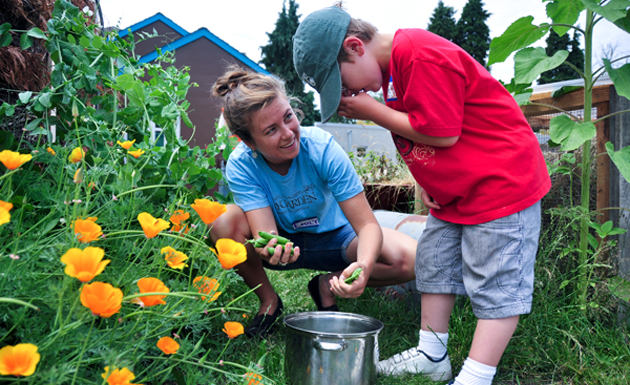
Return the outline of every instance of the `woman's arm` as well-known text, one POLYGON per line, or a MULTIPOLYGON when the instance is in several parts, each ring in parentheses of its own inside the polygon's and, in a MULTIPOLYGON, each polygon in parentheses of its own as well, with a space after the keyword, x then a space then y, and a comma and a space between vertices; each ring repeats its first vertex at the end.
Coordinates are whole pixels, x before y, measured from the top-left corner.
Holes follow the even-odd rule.
MULTIPOLYGON (((278 234, 277 227, 272 210, 269 206, 264 208, 247 211, 245 214, 249 223, 253 238, 258 238, 258 232, 262 231, 275 234, 278 234)), ((256 250, 262 258, 274 266, 280 262, 285 263, 291 263, 296 261, 299 256, 299 248, 295 247, 293 255, 291 255, 292 242, 286 244, 284 250, 277 248, 277 241, 273 239, 269 241, 266 247, 257 249, 256 250), (269 254, 267 247, 272 247, 276 248, 274 255, 269 254)))
POLYGON ((357 234, 357 239, 356 262, 353 263, 344 270, 341 277, 334 277, 331 282, 331 289, 337 296, 348 298, 352 298, 360 296, 363 292, 366 286, 382 247, 383 239, 382 231, 363 192, 345 201, 339 203, 342 210, 357 234), (354 270, 360 267, 364 269, 358 280, 350 285, 345 284, 343 280, 351 275, 354 270))

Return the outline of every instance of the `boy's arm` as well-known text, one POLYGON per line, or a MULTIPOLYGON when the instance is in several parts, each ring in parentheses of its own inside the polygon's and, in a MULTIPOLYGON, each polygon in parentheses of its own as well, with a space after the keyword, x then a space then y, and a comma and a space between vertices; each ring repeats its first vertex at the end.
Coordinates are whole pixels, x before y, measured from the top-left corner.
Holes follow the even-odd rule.
POLYGON ((407 113, 394 110, 379 102, 364 92, 360 92, 352 96, 342 96, 337 115, 353 119, 369 120, 401 136, 413 141, 437 147, 449 147, 454 145, 460 136, 444 137, 438 137, 425 135, 414 130, 409 122, 407 113))

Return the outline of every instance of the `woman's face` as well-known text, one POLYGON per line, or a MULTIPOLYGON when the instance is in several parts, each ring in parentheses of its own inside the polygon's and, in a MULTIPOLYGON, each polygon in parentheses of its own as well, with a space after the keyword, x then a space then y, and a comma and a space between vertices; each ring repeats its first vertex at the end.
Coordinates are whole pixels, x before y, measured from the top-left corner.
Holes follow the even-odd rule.
POLYGON ((258 151, 264 158, 273 170, 283 175, 287 173, 292 162, 292 159, 298 155, 300 148, 300 124, 291 107, 287 99, 282 96, 278 96, 274 101, 264 108, 254 113, 252 117, 252 126, 251 133, 254 143, 246 143, 249 147, 258 151))

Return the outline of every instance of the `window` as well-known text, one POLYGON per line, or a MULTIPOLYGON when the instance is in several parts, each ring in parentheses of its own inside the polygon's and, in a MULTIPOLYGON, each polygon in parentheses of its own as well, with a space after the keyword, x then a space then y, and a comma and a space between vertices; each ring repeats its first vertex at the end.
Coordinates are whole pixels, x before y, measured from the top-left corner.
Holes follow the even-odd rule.
MULTIPOLYGON (((164 147, 166 143, 166 140, 163 133, 163 129, 155 125, 156 124, 150 121, 151 140, 151 144, 152 142, 154 146, 164 147)), ((181 118, 178 117, 175 123, 175 133, 177 137, 181 136, 181 118)))

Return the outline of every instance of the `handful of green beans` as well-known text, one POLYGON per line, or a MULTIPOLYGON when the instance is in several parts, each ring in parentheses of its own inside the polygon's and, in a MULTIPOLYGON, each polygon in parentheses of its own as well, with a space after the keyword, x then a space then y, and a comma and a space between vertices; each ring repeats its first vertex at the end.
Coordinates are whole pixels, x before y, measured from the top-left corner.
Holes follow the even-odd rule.
MULTIPOLYGON (((252 244, 256 248, 262 248, 266 247, 269 242, 273 239, 277 239, 277 244, 284 247, 287 243, 292 241, 284 237, 278 235, 274 235, 263 231, 258 231, 259 238, 255 239, 248 240, 247 242, 252 244)), ((275 250, 275 247, 267 247, 269 254, 274 254, 275 250)), ((291 250, 291 255, 293 255, 293 247, 291 250)))
POLYGON ((358 268, 354 270, 354 271, 351 275, 351 276, 345 279, 344 282, 347 284, 352 284, 360 275, 362 271, 362 268, 358 268))

